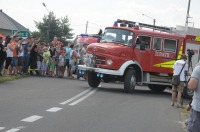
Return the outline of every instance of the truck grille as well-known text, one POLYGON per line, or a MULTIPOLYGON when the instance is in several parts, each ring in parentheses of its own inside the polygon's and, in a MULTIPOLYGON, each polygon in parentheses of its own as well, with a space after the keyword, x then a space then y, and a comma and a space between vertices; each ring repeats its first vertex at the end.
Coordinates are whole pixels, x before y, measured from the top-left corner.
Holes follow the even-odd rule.
POLYGON ((96 55, 96 64, 100 64, 105 65, 106 61, 106 57, 96 55))

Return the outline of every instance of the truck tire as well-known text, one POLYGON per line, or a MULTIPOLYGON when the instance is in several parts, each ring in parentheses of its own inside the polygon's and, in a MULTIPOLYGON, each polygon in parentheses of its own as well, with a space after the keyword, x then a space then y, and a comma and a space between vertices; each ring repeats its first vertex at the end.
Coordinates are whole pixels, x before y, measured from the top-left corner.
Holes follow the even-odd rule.
POLYGON ((134 91, 136 83, 136 79, 134 70, 130 69, 128 69, 128 71, 126 73, 124 81, 124 90, 126 93, 130 93, 134 91))
POLYGON ((89 86, 95 88, 99 86, 101 79, 102 78, 97 77, 95 72, 92 72, 88 71, 87 75, 88 73, 88 78, 87 78, 89 86))
POLYGON ((192 99, 194 92, 189 90, 187 87, 184 87, 183 92, 183 97, 187 99, 192 99))
POLYGON ((149 83, 148 88, 155 92, 163 92, 166 88, 166 86, 160 85, 150 84, 149 83))

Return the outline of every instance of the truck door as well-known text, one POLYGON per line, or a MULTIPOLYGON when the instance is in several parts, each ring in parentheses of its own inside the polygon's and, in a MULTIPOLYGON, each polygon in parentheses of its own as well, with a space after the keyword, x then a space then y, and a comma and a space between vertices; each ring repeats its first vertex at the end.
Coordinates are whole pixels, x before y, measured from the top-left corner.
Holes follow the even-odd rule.
POLYGON ((172 73, 173 69, 172 69, 174 62, 175 59, 176 61, 177 55, 178 40, 177 39, 163 38, 163 39, 160 37, 154 37, 153 48, 152 61, 152 65, 151 70, 152 72, 167 73, 172 73))
POLYGON ((135 46, 135 50, 136 62, 137 60, 142 67, 144 72, 145 71, 149 71, 150 70, 151 58, 151 36, 143 35, 138 35, 136 38, 135 46))

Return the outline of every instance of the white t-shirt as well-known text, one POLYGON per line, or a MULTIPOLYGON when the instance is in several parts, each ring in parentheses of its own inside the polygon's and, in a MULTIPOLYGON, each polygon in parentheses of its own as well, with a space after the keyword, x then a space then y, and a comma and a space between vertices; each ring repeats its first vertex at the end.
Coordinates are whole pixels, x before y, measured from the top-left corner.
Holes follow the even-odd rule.
POLYGON ((191 77, 194 78, 198 79, 198 84, 197 88, 194 92, 193 100, 191 106, 192 104, 192 108, 196 111, 200 112, 200 66, 196 66, 193 71, 191 77))
POLYGON ((183 70, 182 71, 180 75, 180 81, 185 81, 185 71, 188 71, 188 64, 186 64, 184 63, 187 63, 183 60, 177 60, 174 64, 173 68, 174 70, 174 75, 178 75, 180 72, 182 68, 184 66, 183 70), (183 65, 185 64, 185 65, 185 66, 183 65))
POLYGON ((10 42, 7 46, 7 51, 6 49, 7 57, 13 57, 13 51, 11 51, 9 47, 11 47, 11 46, 10 42))
POLYGON ((85 53, 86 55, 86 51, 85 47, 83 47, 80 52, 80 60, 82 60, 83 62, 84 58, 85 53))
MULTIPOLYGON (((20 51, 18 51, 18 57, 23 57, 24 53, 23 49, 20 53, 20 51)), ((21 46, 21 48, 22 48, 22 47, 21 46)))

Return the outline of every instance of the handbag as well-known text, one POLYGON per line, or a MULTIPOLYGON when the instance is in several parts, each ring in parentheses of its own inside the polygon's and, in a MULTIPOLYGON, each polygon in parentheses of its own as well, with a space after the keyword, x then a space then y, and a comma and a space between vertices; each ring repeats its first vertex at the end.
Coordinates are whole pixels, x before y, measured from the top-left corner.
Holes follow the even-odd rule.
POLYGON ((180 72, 178 75, 173 75, 172 80, 172 85, 176 86, 180 84, 180 75, 186 63, 185 63, 180 72))

